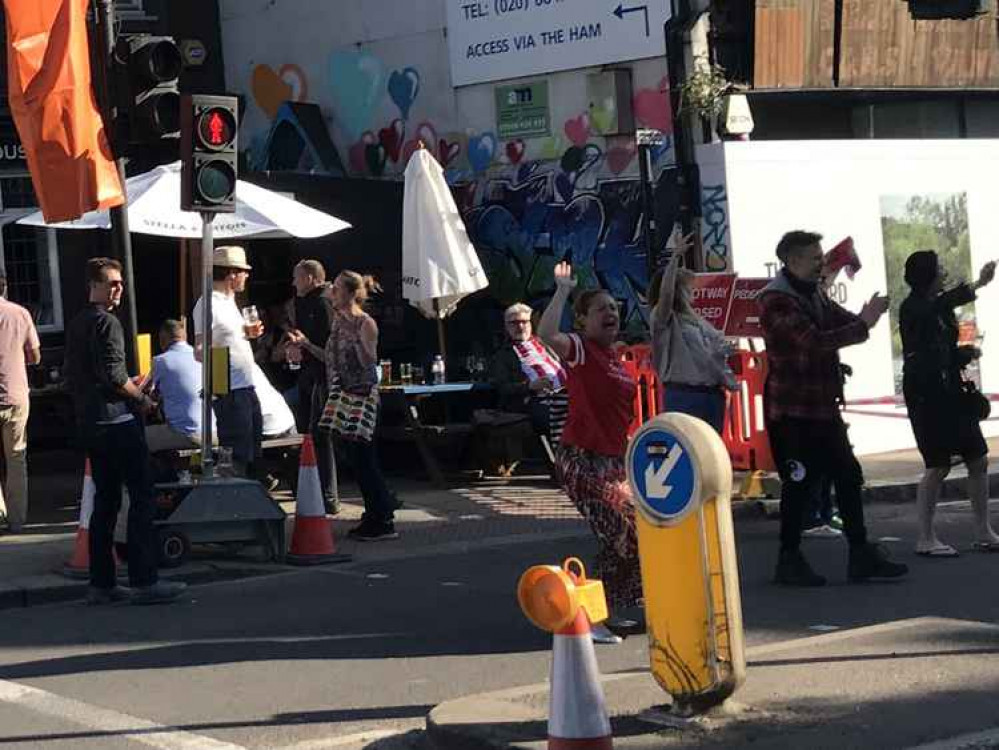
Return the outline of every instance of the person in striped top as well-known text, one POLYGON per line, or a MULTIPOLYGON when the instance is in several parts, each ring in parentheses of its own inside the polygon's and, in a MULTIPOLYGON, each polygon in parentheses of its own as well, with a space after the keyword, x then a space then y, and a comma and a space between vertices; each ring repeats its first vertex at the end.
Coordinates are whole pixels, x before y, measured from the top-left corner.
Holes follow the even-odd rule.
POLYGON ((565 388, 567 377, 560 360, 533 332, 531 316, 533 311, 527 304, 518 303, 508 307, 504 314, 504 322, 509 344, 497 351, 492 363, 490 381, 498 393, 499 407, 502 411, 528 415, 535 433, 547 439, 552 451, 557 449, 568 412, 568 398, 565 388))

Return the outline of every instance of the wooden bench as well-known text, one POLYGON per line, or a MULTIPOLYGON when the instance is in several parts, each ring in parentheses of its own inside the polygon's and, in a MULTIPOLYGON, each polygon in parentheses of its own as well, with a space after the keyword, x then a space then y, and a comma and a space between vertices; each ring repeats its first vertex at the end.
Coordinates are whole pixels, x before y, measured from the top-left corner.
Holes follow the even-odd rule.
MULTIPOLYGON (((262 449, 265 454, 282 449, 291 448, 299 448, 303 441, 303 436, 298 434, 262 440, 262 449)), ((192 456, 201 452, 201 447, 192 447, 179 450, 176 452, 180 457, 189 459, 192 456)))

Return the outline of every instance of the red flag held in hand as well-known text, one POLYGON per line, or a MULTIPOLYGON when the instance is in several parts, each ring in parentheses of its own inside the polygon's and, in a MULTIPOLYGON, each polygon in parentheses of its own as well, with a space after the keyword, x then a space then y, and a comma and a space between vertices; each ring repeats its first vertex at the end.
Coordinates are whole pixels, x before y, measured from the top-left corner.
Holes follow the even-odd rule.
POLYGON ((845 270, 848 278, 853 279, 856 273, 861 269, 862 265, 856 252, 852 237, 847 237, 826 253, 824 260, 827 273, 833 276, 841 270, 845 270))

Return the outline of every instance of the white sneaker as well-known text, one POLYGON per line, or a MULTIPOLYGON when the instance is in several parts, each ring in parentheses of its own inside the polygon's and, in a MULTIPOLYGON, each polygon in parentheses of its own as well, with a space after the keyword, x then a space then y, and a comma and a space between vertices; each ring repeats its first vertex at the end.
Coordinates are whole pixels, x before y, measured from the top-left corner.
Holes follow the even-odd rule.
POLYGON ((591 625, 591 637, 594 643, 606 645, 615 645, 623 642, 623 638, 613 633, 603 624, 591 625))
POLYGON ((839 538, 843 536, 843 532, 828 525, 824 524, 807 529, 802 532, 803 537, 827 539, 839 538))

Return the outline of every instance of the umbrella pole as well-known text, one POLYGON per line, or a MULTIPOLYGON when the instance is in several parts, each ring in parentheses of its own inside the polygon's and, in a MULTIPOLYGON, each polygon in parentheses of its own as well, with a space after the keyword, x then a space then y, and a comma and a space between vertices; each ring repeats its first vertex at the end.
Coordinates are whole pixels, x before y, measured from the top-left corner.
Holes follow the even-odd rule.
POLYGON ((435 299, 433 303, 437 325, 438 344, 439 352, 442 358, 446 363, 446 339, 445 334, 444 321, 440 314, 439 306, 439 302, 435 299))
POLYGON ((202 358, 202 431, 201 462, 203 479, 212 479, 214 474, 212 447, 212 305, 213 279, 213 227, 214 213, 201 213, 203 226, 201 254, 202 270, 202 325, 203 335, 202 358))

